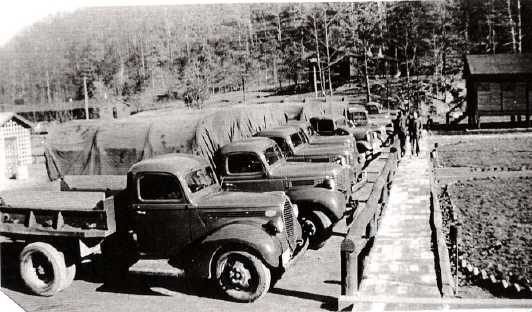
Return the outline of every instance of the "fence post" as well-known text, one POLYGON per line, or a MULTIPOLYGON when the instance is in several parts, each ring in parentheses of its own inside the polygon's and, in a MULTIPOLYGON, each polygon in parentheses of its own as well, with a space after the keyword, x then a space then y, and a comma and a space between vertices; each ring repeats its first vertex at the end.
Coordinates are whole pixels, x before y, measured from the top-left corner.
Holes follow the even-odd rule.
POLYGON ((358 255, 355 251, 355 243, 349 238, 345 238, 341 244, 341 294, 344 296, 353 296, 358 289, 358 255))

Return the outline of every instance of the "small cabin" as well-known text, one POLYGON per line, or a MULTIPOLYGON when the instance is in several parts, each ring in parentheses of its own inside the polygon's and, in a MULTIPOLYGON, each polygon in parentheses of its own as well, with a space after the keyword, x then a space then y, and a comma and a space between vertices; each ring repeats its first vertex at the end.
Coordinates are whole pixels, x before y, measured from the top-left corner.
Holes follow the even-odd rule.
POLYGON ((465 60, 464 77, 466 79, 467 99, 467 114, 470 127, 478 127, 480 123, 480 116, 501 116, 508 115, 515 119, 520 120, 523 115, 529 123, 532 100, 532 54, 492 54, 488 55, 467 55, 465 60))
POLYGON ((31 123, 22 117, 12 112, 0 112, 0 179, 11 178, 15 176, 18 168, 32 163, 31 140, 31 123))

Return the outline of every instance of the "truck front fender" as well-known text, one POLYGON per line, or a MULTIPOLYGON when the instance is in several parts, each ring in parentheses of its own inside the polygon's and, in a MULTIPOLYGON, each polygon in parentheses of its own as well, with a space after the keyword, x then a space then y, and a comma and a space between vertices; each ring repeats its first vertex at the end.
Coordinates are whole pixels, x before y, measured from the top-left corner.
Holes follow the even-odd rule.
POLYGON ((194 274, 199 274, 199 278, 210 278, 212 275, 213 261, 215 261, 215 257, 221 250, 243 250, 248 251, 254 254, 264 261, 268 266, 276 268, 280 266, 280 257, 283 253, 283 249, 280 242, 276 237, 269 234, 257 224, 237 223, 233 223, 221 228, 210 234, 197 245, 199 251, 192 259, 191 268, 194 274))
POLYGON ((289 190, 287 193, 292 202, 296 203, 302 212, 309 207, 318 207, 320 211, 324 212, 331 220, 334 223, 341 219, 346 209, 346 202, 344 196, 341 192, 318 187, 304 187, 306 188, 301 188, 289 190))

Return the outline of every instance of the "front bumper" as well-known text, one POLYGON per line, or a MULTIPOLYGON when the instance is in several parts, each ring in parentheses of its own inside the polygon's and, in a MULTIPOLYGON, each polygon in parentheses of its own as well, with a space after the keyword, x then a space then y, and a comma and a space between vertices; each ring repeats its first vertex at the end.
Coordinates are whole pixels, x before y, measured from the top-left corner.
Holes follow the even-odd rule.
POLYGON ((305 252, 308 248, 309 242, 308 244, 308 240, 304 240, 303 242, 296 247, 293 251, 289 248, 288 248, 284 251, 280 257, 280 263, 284 269, 285 270, 287 269, 296 263, 305 252))

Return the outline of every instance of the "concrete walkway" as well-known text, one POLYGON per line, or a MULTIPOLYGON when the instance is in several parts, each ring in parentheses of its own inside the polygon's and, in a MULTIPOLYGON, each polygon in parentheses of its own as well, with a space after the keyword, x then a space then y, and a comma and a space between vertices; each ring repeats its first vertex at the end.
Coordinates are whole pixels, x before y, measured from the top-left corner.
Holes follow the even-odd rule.
MULTIPOLYGON (((441 295, 437 283, 435 268, 435 258, 432 250, 430 220, 430 166, 427 142, 422 140, 422 151, 419 157, 407 155, 400 161, 391 190, 388 204, 384 211, 379 229, 375 238, 374 244, 365 262, 365 267, 360 286, 359 298, 379 296, 394 297, 426 297, 440 299, 441 295)), ((376 303, 358 304, 356 310, 371 310, 384 308, 384 304, 376 303)))

